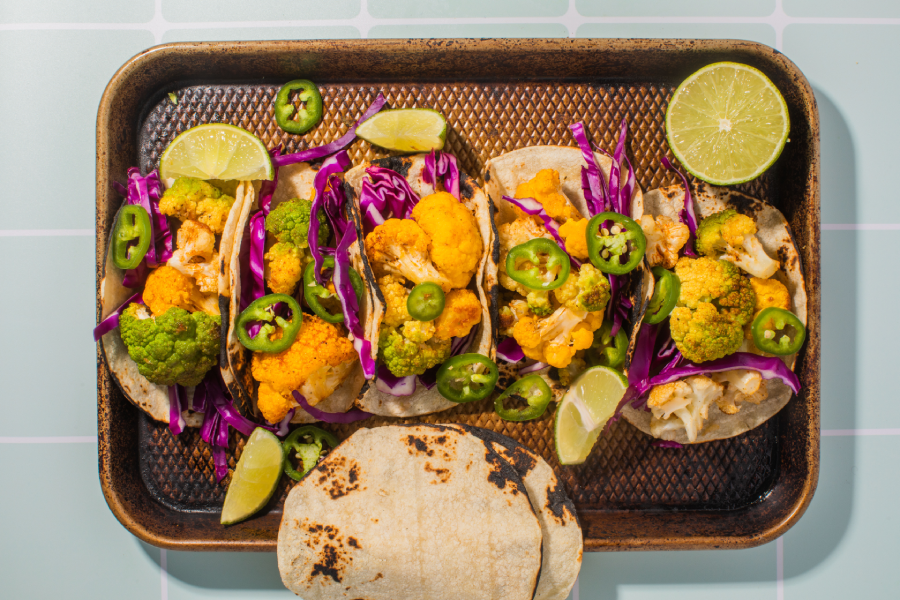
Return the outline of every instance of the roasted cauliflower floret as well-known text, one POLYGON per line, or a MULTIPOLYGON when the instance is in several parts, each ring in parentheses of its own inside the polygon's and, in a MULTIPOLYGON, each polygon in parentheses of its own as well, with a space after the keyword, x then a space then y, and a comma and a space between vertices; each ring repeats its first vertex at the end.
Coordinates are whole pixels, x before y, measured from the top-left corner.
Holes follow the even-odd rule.
POLYGON ((651 267, 662 266, 667 269, 672 269, 678 260, 678 253, 684 246, 689 238, 690 232, 688 226, 663 215, 656 218, 649 214, 645 214, 641 217, 640 224, 647 241, 645 255, 651 267))
POLYGON ((593 342, 593 332, 602 325, 602 313, 595 312, 575 311, 563 306, 559 308, 549 317, 541 318, 526 316, 519 319, 513 329, 513 336, 522 348, 526 357, 546 363, 558 368, 566 368, 577 352, 590 347, 593 342))
POLYGON ((190 312, 201 310, 211 315, 219 315, 218 297, 214 294, 203 294, 195 284, 191 277, 168 265, 165 265, 151 271, 148 276, 143 291, 143 300, 155 317, 166 313, 171 307, 178 307, 190 312))
POLYGON ((198 312, 191 313, 181 308, 171 307, 159 316, 151 316, 144 305, 132 303, 123 311, 119 321, 120 335, 129 355, 136 364, 139 372, 151 382, 160 385, 196 386, 218 361, 220 334, 220 316, 198 312))
POLYGON ((609 282, 602 272, 591 264, 585 262, 578 271, 571 270, 565 284, 553 291, 556 301, 572 310, 585 311, 604 311, 610 296, 610 286, 609 282))
POLYGON ((755 277, 769 278, 779 269, 779 262, 768 256, 756 235, 757 227, 752 218, 738 213, 734 210, 728 209, 709 216, 702 220, 697 229, 696 249, 698 253, 731 262, 755 277))
POLYGON ((426 342, 435 336, 436 327, 433 321, 419 321, 412 319, 403 324, 402 329, 402 335, 407 339, 414 342, 426 342))
POLYGON ((417 284, 428 281, 438 284, 445 292, 449 292, 453 287, 451 280, 437 270, 431 260, 429 252, 431 244, 429 236, 413 219, 389 219, 377 226, 365 239, 366 253, 377 277, 392 274, 400 275, 417 284))
POLYGON ((711 374, 710 376, 714 381, 723 385, 724 389, 723 395, 716 400, 719 409, 726 414, 735 414, 740 411, 741 404, 746 401, 757 405, 768 397, 768 390, 759 372, 745 369, 735 369, 733 370, 711 374))
POLYGON ((534 178, 517 186, 515 197, 520 199, 525 198, 532 198, 541 203, 549 217, 561 223, 569 219, 579 219, 584 218, 563 193, 560 183, 559 173, 552 169, 545 169, 538 172, 534 178))
POLYGON ((483 242, 474 217, 467 207, 447 192, 437 192, 421 199, 412 210, 411 217, 431 239, 430 256, 435 268, 449 280, 453 288, 462 288, 466 287, 477 269, 483 254, 483 242))
POLYGON ((280 293, 292 295, 295 289, 302 278, 303 272, 306 266, 312 259, 309 253, 289 243, 278 242, 269 249, 264 256, 265 262, 264 275, 267 285, 273 293, 280 293))
POLYGON ((218 188, 205 181, 188 177, 179 177, 169 189, 165 191, 159 203, 159 209, 163 214, 174 217, 182 221, 195 220, 207 226, 215 234, 223 233, 224 227, 235 198, 225 194, 218 188))
POLYGON ((407 309, 407 303, 410 292, 405 286, 405 278, 396 275, 388 274, 376 280, 385 300, 385 311, 382 322, 386 325, 393 327, 399 327, 408 321, 413 320, 407 309))
POLYGON ((330 396, 344 379, 358 358, 353 345, 339 326, 327 323, 312 315, 304 314, 301 328, 295 340, 289 348, 279 353, 255 352, 251 362, 251 372, 255 380, 261 383, 258 407, 269 423, 276 423, 283 419, 291 407, 297 406, 290 393, 298 389, 312 406, 330 396), (268 387, 265 394, 261 393, 264 385, 268 387))
POLYGON ((696 375, 682 380, 655 387, 651 390, 647 405, 652 414, 651 423, 651 434, 658 438, 671 440, 675 438, 679 430, 684 430, 689 442, 695 442, 704 422, 708 417, 709 404, 723 395, 723 386, 706 376, 696 375))
POLYGON ((570 255, 583 260, 588 259, 588 252, 586 240, 586 229, 589 219, 570 219, 560 226, 559 233, 563 239, 565 244, 566 250, 570 255))
POLYGON ((522 318, 530 315, 529 309, 526 301, 519 299, 513 299, 507 303, 503 303, 499 316, 500 334, 504 336, 509 336, 513 335, 513 329, 516 323, 522 318))
POLYGON ((167 264, 172 267, 193 278, 201 292, 211 294, 218 294, 219 257, 215 250, 215 236, 210 228, 198 221, 186 220, 177 231, 177 248, 173 253, 167 264))
POLYGON ((404 336, 396 328, 382 325, 380 331, 378 346, 378 357, 394 376, 401 377, 423 374, 426 370, 445 361, 450 356, 451 344, 449 339, 445 340, 434 337, 424 342, 416 342, 404 336))
POLYGON ((443 311, 433 322, 435 326, 435 337, 442 339, 450 339, 454 337, 463 337, 469 334, 470 330, 482 320, 482 305, 475 293, 468 289, 456 289, 445 295, 445 303, 443 311))

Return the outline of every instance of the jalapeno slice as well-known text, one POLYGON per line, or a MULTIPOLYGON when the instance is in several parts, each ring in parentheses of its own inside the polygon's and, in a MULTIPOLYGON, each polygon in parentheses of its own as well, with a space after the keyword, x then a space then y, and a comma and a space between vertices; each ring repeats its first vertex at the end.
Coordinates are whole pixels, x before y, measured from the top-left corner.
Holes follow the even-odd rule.
POLYGON ((554 242, 545 238, 537 238, 514 247, 508 252, 506 260, 506 270, 509 277, 530 289, 546 291, 556 289, 563 285, 568 277, 571 266, 569 256, 554 242))
POLYGON ((612 212, 604 212, 592 217, 587 226, 586 237, 589 260, 602 272, 617 275, 625 274, 636 268, 643 258, 646 248, 646 239, 639 223, 623 215, 612 212))
POLYGON ((453 402, 462 403, 470 402, 484 399, 491 394, 498 380, 499 372, 496 363, 483 355, 475 353, 469 353, 453 357, 444 362, 438 371, 436 377, 438 390, 443 397, 453 402))
POLYGON ((332 433, 311 425, 306 425, 295 430, 284 440, 283 445, 285 455, 284 472, 294 480, 299 481, 315 467, 322 454, 323 440, 331 449, 338 445, 337 437, 332 433), (303 471, 294 470, 290 457, 293 451, 303 471))
POLYGON ((751 330, 755 345, 761 351, 777 355, 789 355, 798 352, 804 343, 806 335, 806 328, 794 313, 777 307, 769 307, 762 310, 752 323, 751 330))
POLYGON ((626 356, 629 340, 627 335, 623 328, 619 329, 615 336, 611 336, 612 323, 606 320, 601 327, 594 334, 594 340, 592 346, 587 350, 586 354, 592 366, 598 365, 613 368, 618 368, 624 363, 626 356))
POLYGON ((445 304, 445 296, 441 287, 433 282, 424 282, 415 286, 407 298, 407 309, 410 315, 415 319, 419 321, 431 321, 437 318, 443 311, 445 304))
POLYGON ((679 298, 681 286, 679 278, 672 272, 659 266, 651 268, 655 279, 654 291, 644 317, 644 322, 648 324, 658 324, 668 317, 675 306, 679 298))
MULTIPOLYGON (((344 322, 344 316, 337 294, 333 292, 325 285, 318 283, 315 278, 315 265, 312 261, 305 269, 303 276, 303 293, 305 301, 311 310, 324 321, 335 324, 344 322), (332 314, 330 307, 336 311, 332 314)), ((365 288, 362 279, 356 270, 351 267, 349 271, 350 281, 358 300, 361 305, 365 288)), ((334 256, 325 256, 323 263, 323 273, 329 273, 326 283, 333 280, 335 261, 334 256)))
POLYGON ((276 353, 286 350, 293 342, 299 333, 302 322, 302 314, 299 304, 293 297, 283 294, 271 294, 253 301, 239 316, 236 323, 237 336, 240 342, 251 351, 258 352, 276 353), (278 314, 279 303, 285 303, 291 314, 289 321, 278 314), (258 330, 253 337, 247 329, 258 322, 260 323, 258 330), (281 331, 282 336, 276 340, 269 337, 276 333, 279 327, 281 331))
POLYGON ((288 133, 299 134, 305 133, 321 120, 323 112, 323 101, 317 86, 309 80, 299 79, 288 82, 280 89, 276 97, 274 110, 276 121, 279 127, 288 133), (299 91, 297 98, 303 105, 298 109, 294 106, 292 97, 294 91, 299 91))
POLYGON ((516 381, 505 390, 494 402, 495 410, 500 417, 505 420, 518 422, 536 419, 543 415, 547 408, 552 397, 552 393, 546 381, 539 374, 532 374, 516 381), (504 406, 505 399, 512 399, 526 402, 528 406, 523 408, 515 409, 509 409, 504 406))
POLYGON ((112 240, 112 261, 115 266, 124 270, 136 268, 148 251, 152 237, 152 230, 150 218, 146 210, 139 205, 126 205, 120 209, 113 231, 112 240))

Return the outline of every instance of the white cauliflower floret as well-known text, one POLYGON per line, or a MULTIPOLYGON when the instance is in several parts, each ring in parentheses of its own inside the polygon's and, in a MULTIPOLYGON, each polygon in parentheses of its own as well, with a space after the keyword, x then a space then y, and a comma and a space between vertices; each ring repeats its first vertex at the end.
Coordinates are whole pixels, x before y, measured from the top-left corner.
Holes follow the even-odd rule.
POLYGON ((690 232, 688 226, 679 221, 675 221, 666 216, 661 215, 655 219, 652 215, 645 214, 641 217, 640 224, 647 241, 645 255, 651 267, 660 266, 667 269, 673 269, 678 259, 678 253, 684 246, 689 238, 690 232))
POLYGON ((779 268, 779 262, 769 257, 756 235, 757 227, 753 219, 732 209, 728 209, 704 218, 700 223, 696 232, 696 249, 699 254, 731 262, 746 272, 756 277, 766 279, 772 276, 779 268))
POLYGON ((695 375, 682 380, 654 387, 651 391, 647 405, 651 411, 651 434, 662 439, 672 439, 680 428, 684 430, 689 441, 694 443, 708 416, 709 404, 723 395, 723 386, 708 377, 701 375, 695 375))
POLYGON ((178 270, 184 274, 194 278, 200 291, 207 294, 218 292, 218 255, 215 251, 215 235, 209 227, 202 223, 192 220, 185 220, 177 231, 177 247, 167 264, 178 270))
POLYGON ((314 371, 306 380, 300 388, 300 392, 307 400, 311 405, 315 405, 327 398, 339 387, 349 374, 350 370, 356 365, 355 359, 338 364, 337 366, 325 365, 314 371))
POLYGON ((381 277, 387 274, 400 275, 415 283, 432 282, 440 285, 446 294, 454 287, 449 278, 439 272, 432 262, 430 256, 431 240, 424 230, 414 221, 409 219, 389 219, 376 227, 365 239, 366 252, 376 276, 381 277))
POLYGON ((724 385, 724 395, 716 400, 719 409, 726 414, 736 414, 740 409, 742 403, 746 401, 757 405, 768 397, 768 391, 759 372, 745 369, 735 369, 728 371, 712 374, 712 380, 724 385))

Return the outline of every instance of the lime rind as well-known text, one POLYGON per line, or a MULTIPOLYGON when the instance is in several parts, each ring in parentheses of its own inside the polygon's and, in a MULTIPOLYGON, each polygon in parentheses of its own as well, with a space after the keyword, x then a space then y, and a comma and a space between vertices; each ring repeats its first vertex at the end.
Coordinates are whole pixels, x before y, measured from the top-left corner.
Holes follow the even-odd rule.
POLYGON ((606 424, 613 415, 627 388, 628 382, 621 372, 607 367, 598 366, 588 369, 573 382, 559 404, 554 419, 554 444, 559 462, 563 465, 581 464, 586 460, 606 424))
POLYGON ((196 126, 181 133, 170 143, 160 158, 160 175, 163 180, 183 176, 207 180, 212 179, 245 180, 270 180, 274 178, 274 167, 265 145, 257 136, 242 128, 226 123, 211 123, 196 126))
POLYGON ((447 130, 447 123, 442 113, 436 110, 427 108, 384 109, 362 123, 357 129, 357 136, 374 145, 390 150, 402 152, 428 152, 434 150, 441 150, 445 145, 447 130))
POLYGON ((257 428, 253 432, 247 442, 233 474, 223 506, 220 521, 224 525, 230 525, 245 520, 263 508, 271 498, 278 486, 283 470, 284 450, 280 441, 273 433, 262 428, 257 428))
MULTIPOLYGON (((697 71, 680 84, 671 98, 666 114, 666 135, 669 146, 678 160, 687 171, 699 179, 715 185, 734 185, 753 180, 771 167, 783 150, 789 135, 790 121, 786 102, 777 88, 765 74, 751 66, 730 62, 722 62, 709 65, 697 71), (771 135, 761 136, 744 125, 744 121, 738 120, 733 123, 728 120, 727 126, 745 135, 745 139, 753 138, 754 144, 745 144, 738 148, 724 149, 718 146, 717 151, 732 157, 733 161, 751 162, 753 166, 737 176, 723 177, 711 172, 707 165, 714 162, 709 155, 697 157, 697 152, 704 146, 699 137, 723 139, 739 137, 718 135, 715 127, 708 126, 688 129, 673 121, 680 111, 692 110, 696 120, 710 122, 720 117, 721 113, 711 114, 715 109, 713 104, 720 104, 723 97, 732 102, 737 73, 750 78, 744 82, 749 88, 755 84, 759 90, 768 96, 769 109, 776 109, 768 114, 773 122, 778 122, 778 126, 771 128, 771 135), (691 85, 704 79, 703 94, 696 99, 688 98, 691 85), (693 144, 683 144, 676 136, 691 133, 695 139, 693 144), (727 69, 734 74, 729 80, 715 80, 716 70, 724 74, 727 69), (769 148, 763 152, 754 154, 747 148, 767 144, 769 148), (717 92, 711 95, 706 91, 711 87, 717 92)), ((725 104, 729 115, 740 114, 753 99, 752 92, 736 104, 725 104)), ((757 120, 753 124, 758 130, 762 124, 757 120)))

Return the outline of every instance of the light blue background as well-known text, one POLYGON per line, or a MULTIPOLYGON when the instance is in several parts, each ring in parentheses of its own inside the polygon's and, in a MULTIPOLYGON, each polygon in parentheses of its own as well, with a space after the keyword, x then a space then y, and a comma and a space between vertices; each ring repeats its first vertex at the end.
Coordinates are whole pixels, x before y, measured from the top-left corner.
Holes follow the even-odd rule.
POLYGON ((900 333, 892 300, 900 298, 900 284, 892 265, 900 237, 900 204, 893 194, 900 95, 896 64, 900 51, 900 25, 880 18, 900 18, 900 3, 887 0, 631 0, 518 1, 354 0, 315 3, 310 0, 146 0, 123 2, 116 0, 4 0, 0 6, 0 257, 0 323, 6 338, 0 368, 4 419, 0 422, 0 460, 4 494, 0 498, 0 598, 133 599, 292 598, 279 581, 274 555, 161 552, 136 540, 119 525, 106 506, 98 483, 96 442, 50 443, 36 439, 96 435, 94 347, 88 335, 93 322, 94 135, 97 105, 106 83, 124 60, 156 43, 184 40, 469 36, 702 37, 750 39, 778 47, 803 70, 815 90, 821 118, 823 339, 821 472, 818 491, 805 517, 779 541, 749 551, 586 554, 577 593, 578 599, 640 600, 900 598, 900 525, 897 515, 900 412, 896 408, 897 337, 900 333))

